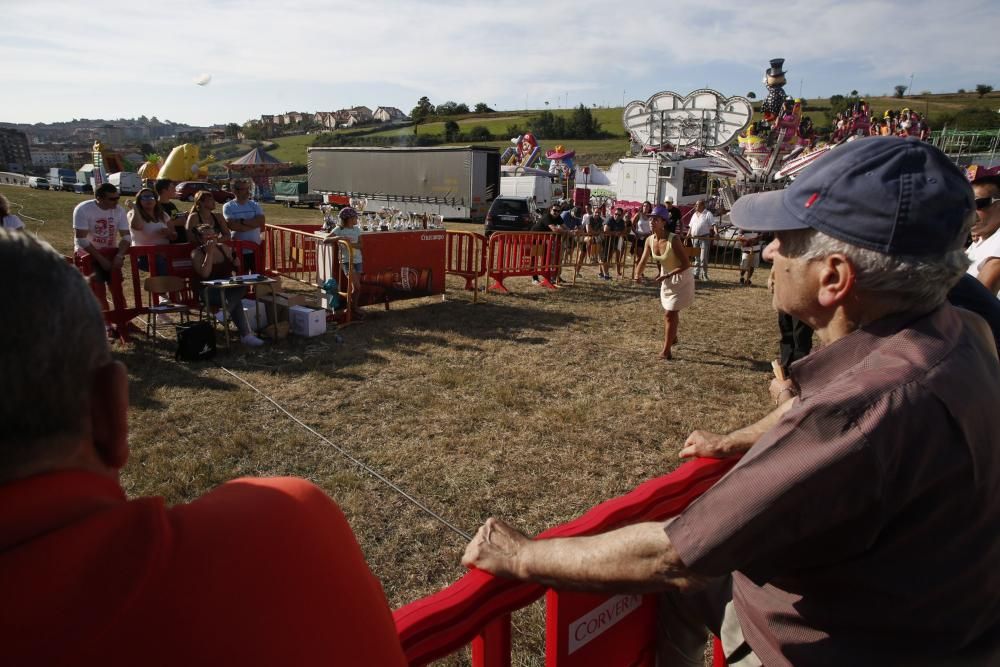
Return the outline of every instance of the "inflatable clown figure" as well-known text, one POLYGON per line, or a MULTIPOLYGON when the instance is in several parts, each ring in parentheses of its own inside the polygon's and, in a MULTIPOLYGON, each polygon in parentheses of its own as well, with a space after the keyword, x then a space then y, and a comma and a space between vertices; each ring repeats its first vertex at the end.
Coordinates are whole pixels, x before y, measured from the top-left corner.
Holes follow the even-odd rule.
POLYGON ((550 161, 549 168, 549 173, 564 175, 574 173, 575 167, 573 159, 575 156, 575 151, 567 151, 563 145, 557 145, 555 148, 546 152, 546 158, 550 161))

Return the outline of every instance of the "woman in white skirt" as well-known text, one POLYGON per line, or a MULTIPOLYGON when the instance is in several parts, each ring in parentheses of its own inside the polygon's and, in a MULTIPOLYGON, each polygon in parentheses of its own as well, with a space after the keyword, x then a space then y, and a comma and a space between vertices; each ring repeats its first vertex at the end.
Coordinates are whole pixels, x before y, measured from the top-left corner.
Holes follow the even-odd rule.
POLYGON ((671 348, 676 342, 679 325, 679 311, 692 304, 694 297, 694 280, 689 259, 680 240, 673 232, 668 230, 669 212, 663 205, 657 205, 651 213, 652 234, 646 239, 643 252, 636 269, 636 282, 640 281, 646 262, 651 258, 660 264, 660 272, 656 280, 660 285, 660 299, 665 312, 664 343, 663 348, 658 356, 666 361, 672 359, 671 348))

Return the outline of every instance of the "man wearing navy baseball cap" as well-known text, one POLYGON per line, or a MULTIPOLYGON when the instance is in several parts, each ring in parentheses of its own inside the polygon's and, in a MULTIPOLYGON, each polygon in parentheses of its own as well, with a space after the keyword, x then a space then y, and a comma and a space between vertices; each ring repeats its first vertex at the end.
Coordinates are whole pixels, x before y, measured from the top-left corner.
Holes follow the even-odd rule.
POLYGON ((974 209, 971 189, 960 171, 941 152, 925 143, 897 138, 867 138, 845 144, 816 162, 786 190, 745 196, 736 202, 730 216, 739 227, 776 233, 764 256, 773 262, 775 306, 807 322, 818 334, 824 346, 791 366, 791 379, 778 395, 783 401, 733 470, 672 521, 643 523, 585 538, 532 541, 503 522, 490 518, 467 548, 462 562, 501 575, 577 589, 601 591, 662 591, 660 665, 702 665, 706 626, 721 636, 729 665, 1000 664, 1000 416, 1000 368, 991 339, 981 320, 946 303, 946 294, 967 269, 963 246, 974 209))

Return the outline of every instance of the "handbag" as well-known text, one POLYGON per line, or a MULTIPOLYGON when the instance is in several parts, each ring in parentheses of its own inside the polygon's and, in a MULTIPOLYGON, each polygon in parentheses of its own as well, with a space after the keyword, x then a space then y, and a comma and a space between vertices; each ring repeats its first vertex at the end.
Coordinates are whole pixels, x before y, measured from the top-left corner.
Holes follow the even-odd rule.
POLYGON ((177 340, 177 350, 174 358, 179 361, 201 361, 208 360, 214 357, 216 353, 216 346, 215 333, 211 324, 207 322, 201 321, 199 322, 176 324, 177 340))

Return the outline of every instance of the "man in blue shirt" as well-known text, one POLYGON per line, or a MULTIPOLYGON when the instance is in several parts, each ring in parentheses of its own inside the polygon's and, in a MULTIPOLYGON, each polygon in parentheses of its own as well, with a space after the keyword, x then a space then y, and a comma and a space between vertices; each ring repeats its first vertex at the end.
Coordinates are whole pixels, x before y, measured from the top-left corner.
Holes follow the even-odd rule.
MULTIPOLYGON (((232 238, 236 240, 251 241, 259 246, 261 242, 261 232, 265 225, 265 217, 261 206, 256 202, 250 199, 250 185, 248 180, 240 179, 233 184, 237 199, 228 201, 223 207, 223 215, 232 232, 232 238)), ((243 266, 247 273, 253 273, 257 271, 255 253, 251 250, 244 249, 242 257, 243 266)))

